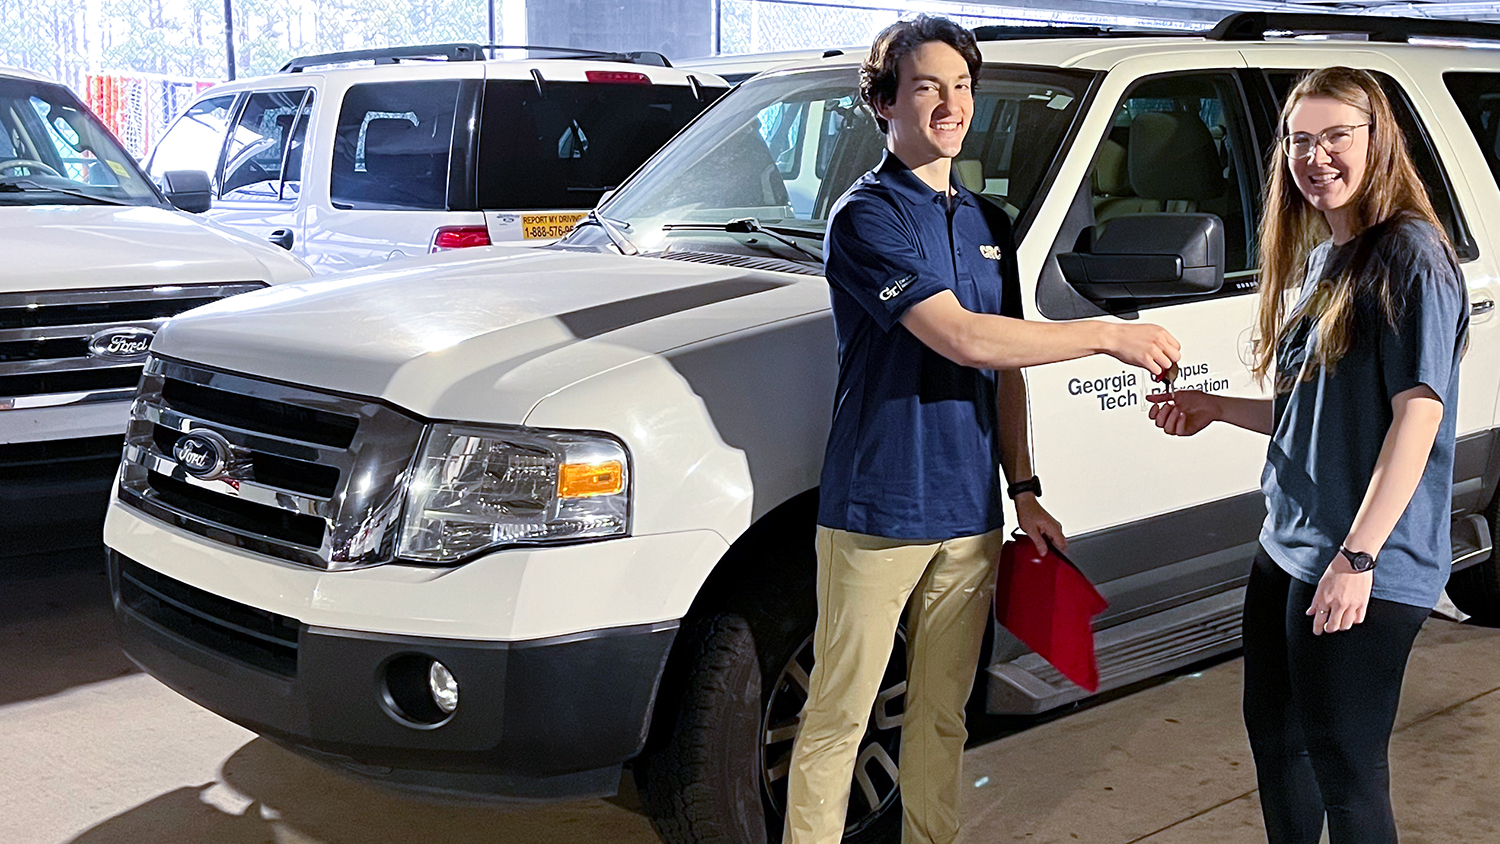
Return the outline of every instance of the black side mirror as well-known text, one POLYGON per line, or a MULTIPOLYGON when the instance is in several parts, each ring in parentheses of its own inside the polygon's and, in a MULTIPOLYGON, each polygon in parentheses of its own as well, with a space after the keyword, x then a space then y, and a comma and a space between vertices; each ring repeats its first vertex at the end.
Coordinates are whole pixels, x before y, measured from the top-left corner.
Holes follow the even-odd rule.
POLYGON ((208 174, 199 170, 174 170, 163 173, 163 184, 166 197, 175 208, 191 213, 201 213, 210 209, 212 200, 212 189, 208 174))
POLYGON ((1094 229, 1086 230, 1084 241, 1076 251, 1056 255, 1064 278, 1083 295, 1093 300, 1158 298, 1197 295, 1215 292, 1222 286, 1224 274, 1224 225, 1217 215, 1192 213, 1156 213, 1123 216, 1109 221, 1103 233, 1091 245, 1087 243, 1094 229))

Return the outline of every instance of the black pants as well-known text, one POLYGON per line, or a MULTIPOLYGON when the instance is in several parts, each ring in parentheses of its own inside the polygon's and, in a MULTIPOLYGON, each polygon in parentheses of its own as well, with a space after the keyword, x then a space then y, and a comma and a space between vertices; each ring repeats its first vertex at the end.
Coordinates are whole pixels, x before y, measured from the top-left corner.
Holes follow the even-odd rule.
POLYGON ((1331 844, 1381 844, 1398 841, 1389 792, 1388 748, 1409 653, 1428 609, 1372 598, 1364 622, 1347 631, 1313 636, 1313 619, 1306 615, 1316 588, 1287 575, 1262 550, 1256 557, 1248 584, 1243 620, 1244 654, 1244 717, 1254 758, 1268 839, 1273 844, 1318 844, 1326 813, 1331 844))

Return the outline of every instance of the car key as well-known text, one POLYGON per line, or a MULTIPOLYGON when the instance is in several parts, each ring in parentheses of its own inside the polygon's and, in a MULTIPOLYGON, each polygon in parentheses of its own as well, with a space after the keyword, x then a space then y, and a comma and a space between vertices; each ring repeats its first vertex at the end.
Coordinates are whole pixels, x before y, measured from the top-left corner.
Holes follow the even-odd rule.
POLYGON ((1159 375, 1152 378, 1162 384, 1161 391, 1148 395, 1147 402, 1158 402, 1171 401, 1174 395, 1174 384, 1179 374, 1179 366, 1175 363, 1159 375))

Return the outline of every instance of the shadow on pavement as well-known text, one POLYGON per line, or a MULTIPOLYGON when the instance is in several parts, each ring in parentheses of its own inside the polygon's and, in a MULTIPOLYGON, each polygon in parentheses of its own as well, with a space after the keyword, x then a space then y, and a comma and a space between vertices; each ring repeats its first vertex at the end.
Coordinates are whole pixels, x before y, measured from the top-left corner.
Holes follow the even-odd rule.
POLYGON ((446 844, 493 844, 510 841, 531 844, 573 844, 597 841, 613 844, 654 844, 658 841, 648 820, 625 806, 635 802, 625 777, 620 798, 561 804, 450 805, 424 801, 348 779, 295 755, 262 738, 243 746, 222 763, 219 782, 173 790, 105 821, 75 837, 73 844, 264 844, 287 841, 309 844, 405 844, 414 841, 442 841, 446 844))
POLYGON ((119 648, 115 635, 102 545, 96 541, 92 546, 65 551, 0 558, 0 678, 0 706, 50 696, 81 686, 119 677, 138 671, 119 648))

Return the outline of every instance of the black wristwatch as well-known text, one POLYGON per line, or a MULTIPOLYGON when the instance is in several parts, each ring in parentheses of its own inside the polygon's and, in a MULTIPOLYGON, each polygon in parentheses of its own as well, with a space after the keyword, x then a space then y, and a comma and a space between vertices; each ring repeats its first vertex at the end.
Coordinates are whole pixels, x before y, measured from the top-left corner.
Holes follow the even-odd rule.
POLYGON ((1352 569, 1356 572, 1365 572, 1373 570, 1376 566, 1376 560, 1373 555, 1363 552, 1352 551, 1341 545, 1339 551, 1349 562, 1352 569))
POLYGON ((1040 498, 1042 493, 1040 482, 1038 477, 1034 476, 1033 477, 1013 483, 1009 484, 1007 488, 1007 494, 1013 501, 1018 495, 1029 492, 1040 498))

